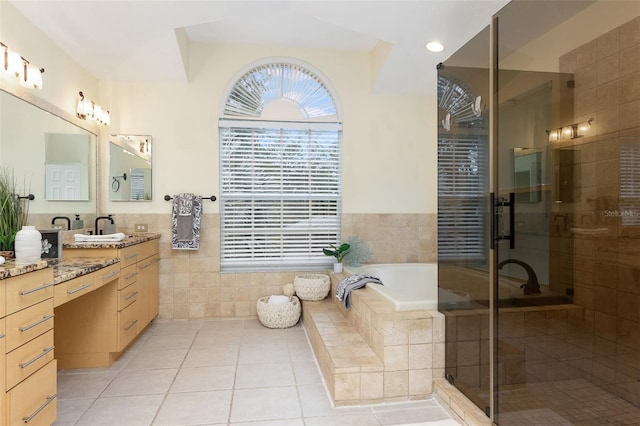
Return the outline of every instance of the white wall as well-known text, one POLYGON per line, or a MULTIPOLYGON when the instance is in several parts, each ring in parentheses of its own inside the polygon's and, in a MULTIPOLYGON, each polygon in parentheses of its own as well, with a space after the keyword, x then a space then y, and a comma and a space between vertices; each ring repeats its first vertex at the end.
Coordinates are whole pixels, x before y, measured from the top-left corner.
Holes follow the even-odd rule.
MULTIPOLYGON (((169 211, 163 195, 191 192, 203 195, 219 195, 217 118, 225 92, 247 66, 265 58, 293 58, 309 65, 326 78, 336 94, 343 113, 344 160, 343 165, 343 213, 432 213, 437 211, 436 164, 436 101, 435 97, 379 95, 369 93, 370 55, 363 53, 281 48, 272 46, 192 44, 190 48, 190 85, 129 84, 114 82, 101 82, 100 100, 112 110, 110 133, 152 134, 153 138, 153 172, 154 201, 150 203, 109 203, 103 194, 103 211, 110 213, 138 212, 143 213, 160 213, 169 211)), ((218 203, 205 203, 205 212, 218 212, 218 203)))
MULTIPOLYGON (((163 195, 190 192, 205 195, 219 195, 218 170, 217 118, 224 91, 238 76, 238 72, 250 64, 266 57, 289 57, 308 63, 328 79, 335 92, 344 113, 343 213, 433 213, 437 212, 436 157, 436 97, 382 95, 369 93, 371 64, 369 54, 363 53, 294 49, 270 46, 251 46, 191 44, 190 49, 190 81, 189 85, 129 83, 98 81, 18 13, 12 5, 2 0, 0 4, 0 39, 37 65, 45 68, 44 87, 41 91, 22 92, 23 97, 36 97, 56 106, 62 111, 74 115, 79 90, 111 112, 112 126, 99 129, 99 181, 108 186, 108 134, 149 134, 153 136, 153 202, 108 202, 108 188, 100 189, 100 213, 169 213, 169 205, 163 199, 163 195)), ((205 203, 205 213, 218 213, 218 203, 205 203)), ((2 88, 11 83, 3 81, 2 88)))

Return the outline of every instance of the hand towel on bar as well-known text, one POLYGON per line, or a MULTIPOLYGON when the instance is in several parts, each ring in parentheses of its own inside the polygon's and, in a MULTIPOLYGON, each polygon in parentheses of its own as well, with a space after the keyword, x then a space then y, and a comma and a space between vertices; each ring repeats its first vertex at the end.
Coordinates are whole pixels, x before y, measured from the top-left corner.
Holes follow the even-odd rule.
POLYGON ((202 198, 191 193, 185 193, 174 196, 172 210, 172 249, 195 250, 199 249, 200 237, 200 226, 202 211, 202 198))
POLYGON ((346 309, 350 309, 351 303, 350 298, 350 294, 352 290, 364 287, 368 283, 373 283, 383 285, 383 284, 379 278, 368 274, 356 274, 341 280, 336 289, 336 297, 338 300, 343 302, 346 309))

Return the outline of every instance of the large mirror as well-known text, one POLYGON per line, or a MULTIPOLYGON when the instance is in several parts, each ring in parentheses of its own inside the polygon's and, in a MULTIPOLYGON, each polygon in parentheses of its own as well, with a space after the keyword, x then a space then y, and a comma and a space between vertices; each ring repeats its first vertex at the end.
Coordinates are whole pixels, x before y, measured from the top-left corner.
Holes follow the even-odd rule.
POLYGON ((29 222, 41 227, 55 215, 63 215, 73 218, 73 215, 91 216, 96 214, 97 207, 96 192, 97 139, 96 135, 68 121, 5 91, 0 90, 0 164, 13 170, 20 187, 24 187, 26 192, 34 194, 35 199, 29 202, 29 222))
POLYGON ((109 201, 152 201, 152 162, 151 158, 152 144, 152 137, 148 135, 111 135, 109 147, 110 158, 109 175, 109 201))

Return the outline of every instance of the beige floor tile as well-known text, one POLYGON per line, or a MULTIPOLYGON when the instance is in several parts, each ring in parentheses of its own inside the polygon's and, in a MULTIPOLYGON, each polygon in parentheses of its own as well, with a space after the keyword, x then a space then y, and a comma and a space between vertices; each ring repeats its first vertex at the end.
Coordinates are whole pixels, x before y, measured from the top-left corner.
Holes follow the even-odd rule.
POLYGON ((248 364, 238 365, 236 374, 235 389, 270 387, 291 386, 295 385, 295 381, 292 367, 290 363, 273 363, 269 364, 248 364))
POLYGON ((186 368, 182 368, 178 373, 173 384, 170 389, 170 393, 190 392, 216 390, 232 389, 234 384, 235 372, 235 366, 207 366, 209 367, 186 368))
POLYGON ((163 400, 164 395, 146 395, 142 396, 128 396, 124 397, 98 398, 77 423, 78 426, 112 426, 116 425, 139 426, 146 426, 150 425, 159 407, 163 400))
POLYGON ((98 397, 109 385, 117 376, 117 372, 106 372, 104 373, 72 374, 59 375, 58 380, 57 389, 58 399, 94 398, 98 397))
POLYGON ((172 368, 179 368, 182 364, 189 349, 171 349, 169 350, 145 351, 140 351, 133 356, 124 368, 126 370, 146 370, 172 368))
POLYGON ((308 426, 347 426, 345 425, 354 426, 376 426, 380 425, 374 414, 369 412, 370 413, 358 414, 351 414, 337 415, 326 417, 315 417, 305 418, 305 425, 308 426))
POLYGON ((301 419, 288 419, 286 420, 260 421, 254 422, 233 422, 229 423, 229 426, 304 426, 305 422, 301 419))
POLYGON ((93 403, 95 399, 91 398, 84 398, 80 399, 58 399, 57 404, 58 417, 57 418, 53 425, 56 426, 69 426, 74 425, 93 403))
POLYGON ((302 417, 296 389, 293 385, 288 387, 263 388, 255 389, 244 389, 234 390, 230 419, 231 422, 240 422, 285 419, 294 419, 302 417))
POLYGON ((168 350, 169 349, 186 349, 190 348, 197 333, 193 332, 192 333, 178 334, 170 334, 152 335, 142 347, 140 351, 168 350))
POLYGON ((156 370, 137 370, 125 372, 114 379, 101 395, 103 397, 110 397, 134 395, 165 394, 168 390, 177 374, 178 369, 160 369, 156 370))
POLYGON ((322 377, 314 360, 302 362, 298 362, 294 359, 292 365, 294 372, 295 380, 297 385, 314 384, 322 384, 322 377))
POLYGON ((239 345, 242 340, 242 331, 226 330, 220 331, 200 331, 193 341, 192 348, 211 348, 223 344, 235 344, 239 345))
POLYGON ((239 344, 235 343, 226 343, 224 344, 220 344, 213 347, 203 348, 194 348, 190 349, 186 356, 182 365, 184 367, 197 367, 223 365, 236 365, 238 360, 239 344))
POLYGON ((168 321, 169 322, 157 322, 153 324, 149 331, 153 335, 173 335, 192 334, 200 330, 203 326, 204 322, 200 321, 176 321, 172 322, 168 321))
POLYGON ((240 364, 263 363, 270 363, 289 362, 291 361, 288 349, 286 345, 275 343, 267 343, 253 344, 243 343, 240 348, 240 353, 238 363, 240 364))
POLYGON ((161 425, 172 426, 181 425, 226 424, 229 416, 232 390, 218 391, 195 392, 172 394, 168 395, 162 404, 153 425, 161 425))

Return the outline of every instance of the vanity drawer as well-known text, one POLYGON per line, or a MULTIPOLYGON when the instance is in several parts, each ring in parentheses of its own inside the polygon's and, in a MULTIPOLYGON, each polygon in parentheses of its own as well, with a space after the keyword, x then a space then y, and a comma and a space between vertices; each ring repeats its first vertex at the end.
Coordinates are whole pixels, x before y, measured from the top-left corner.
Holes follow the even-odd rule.
POLYGON ((95 277, 96 287, 99 287, 112 281, 120 277, 121 267, 122 266, 118 263, 111 265, 92 273, 95 277))
POLYGON ((19 347, 6 355, 6 390, 9 390, 38 370, 54 358, 54 345, 53 330, 50 330, 44 334, 19 347))
MULTIPOLYGON (((0 322, 0 368, 0 388, 0 407, 4 413, 4 392, 6 383, 5 379, 6 369, 4 368, 5 364, 6 354, 6 338, 5 319, 1 317, 0 322)), ((0 425, 3 421, 2 415, 0 415, 0 425)))
POLYGON ((138 261, 149 257, 159 252, 159 240, 154 240, 148 241, 138 245, 139 249, 139 254, 138 261))
POLYGON ((118 312, 122 311, 128 306, 137 300, 139 293, 139 283, 134 283, 129 286, 125 288, 117 291, 119 295, 118 302, 118 312))
POLYGON ((130 246, 118 250, 118 256, 120 260, 120 267, 121 269, 136 263, 140 257, 139 258, 140 252, 139 248, 140 244, 136 245, 130 246))
POLYGON ((128 286, 137 281, 138 272, 137 265, 133 264, 121 269, 120 277, 118 285, 118 289, 122 289, 128 286))
POLYGON ((57 284, 54 289, 54 308, 62 304, 77 298, 93 290, 97 287, 94 278, 94 274, 88 274, 57 284))
POLYGON ((53 273, 52 268, 47 268, 3 280, 6 287, 6 314, 8 315, 42 301, 53 297, 53 273))
POLYGON ((55 359, 50 362, 6 394, 7 424, 11 425, 26 424, 30 426, 50 426, 55 420, 57 416, 56 385, 57 374, 56 364, 55 359))
POLYGON ((53 307, 53 299, 48 299, 27 309, 15 313, 6 317, 6 351, 9 352, 51 329, 53 329, 54 320, 53 307))
POLYGON ((137 302, 134 302, 118 313, 118 351, 121 351, 137 336, 140 323, 140 313, 137 302))

